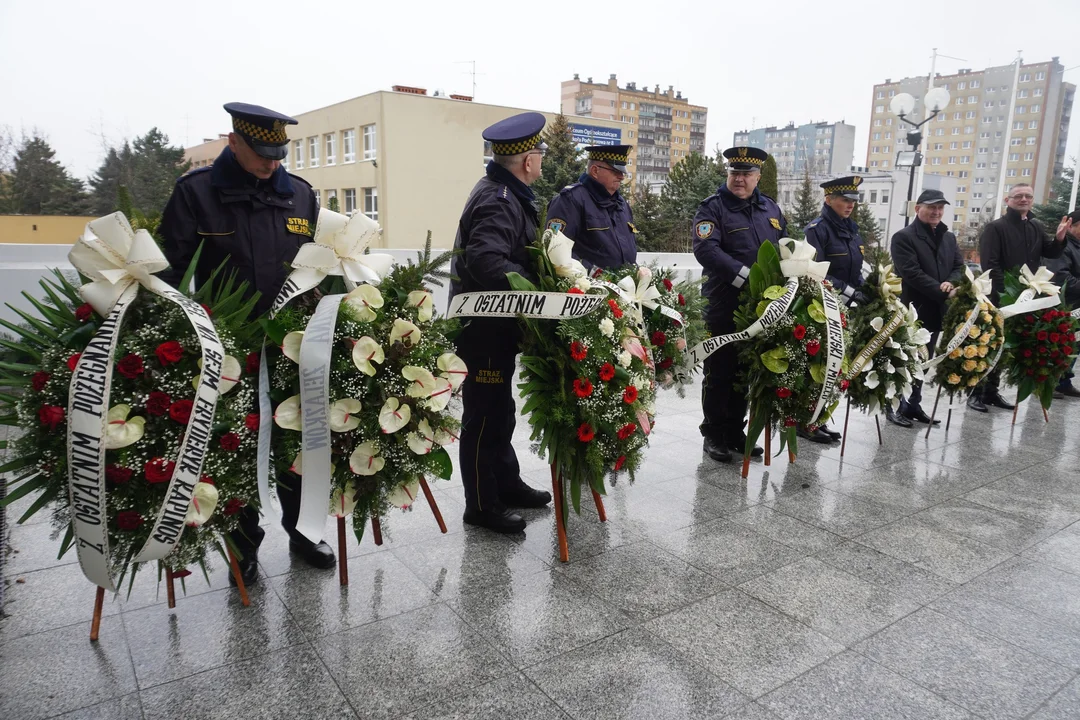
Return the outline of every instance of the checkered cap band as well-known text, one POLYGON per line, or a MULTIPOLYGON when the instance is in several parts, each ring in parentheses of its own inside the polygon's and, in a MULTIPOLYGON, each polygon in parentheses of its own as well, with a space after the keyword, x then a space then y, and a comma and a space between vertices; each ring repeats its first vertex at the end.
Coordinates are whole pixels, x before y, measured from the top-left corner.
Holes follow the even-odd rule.
POLYGON ((629 156, 626 154, 620 154, 609 152, 593 152, 589 155, 592 160, 606 161, 614 163, 625 164, 628 162, 629 156))
POLYGON ((858 192, 858 186, 851 184, 844 185, 835 185, 825 186, 823 189, 826 194, 832 194, 848 192, 858 192))
POLYGON ((763 166, 766 160, 753 157, 738 157, 728 159, 729 164, 748 164, 758 166, 763 166))
POLYGON ((511 143, 492 142, 492 152, 499 155, 514 155, 526 152, 536 148, 541 144, 541 135, 538 134, 531 137, 511 143))
POLYGON ((234 131, 251 138, 260 141, 279 145, 288 142, 288 138, 283 125, 281 130, 275 130, 266 128, 259 126, 240 118, 233 117, 233 127, 234 131))

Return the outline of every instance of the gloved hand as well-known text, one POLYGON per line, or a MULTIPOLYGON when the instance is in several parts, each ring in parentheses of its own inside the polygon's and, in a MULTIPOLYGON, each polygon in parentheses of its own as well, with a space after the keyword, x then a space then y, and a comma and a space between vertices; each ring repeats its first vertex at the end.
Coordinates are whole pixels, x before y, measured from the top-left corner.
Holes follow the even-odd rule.
POLYGON ((854 290, 851 296, 850 305, 866 305, 869 301, 869 297, 860 290, 854 290))

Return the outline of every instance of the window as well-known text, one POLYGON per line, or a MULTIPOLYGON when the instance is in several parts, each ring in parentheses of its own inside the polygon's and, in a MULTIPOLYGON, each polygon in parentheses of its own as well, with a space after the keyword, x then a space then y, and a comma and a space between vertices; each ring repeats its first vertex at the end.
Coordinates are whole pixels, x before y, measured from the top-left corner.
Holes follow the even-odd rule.
POLYGON ((1024 160, 1027 161, 1032 161, 1034 158, 1034 153, 1030 152, 1024 154, 1024 160))
POLYGON ((975 192, 977 193, 973 193, 973 199, 980 199, 983 197, 983 193, 979 192, 975 192))
POLYGON ((378 201, 377 188, 363 188, 364 205, 363 212, 369 219, 378 222, 378 201))
POLYGON ((334 165, 336 161, 336 133, 329 133, 324 136, 325 152, 325 164, 328 166, 334 165))
POLYGON ((977 152, 981 155, 984 155, 988 153, 988 148, 986 147, 980 147, 977 152))
POLYGON ((893 122, 892 118, 887 118, 885 124, 886 126, 890 126, 894 123, 893 122))
POLYGON ((954 141, 950 143, 950 150, 954 150, 958 148, 959 143, 955 141, 954 141))
POLYGON ((871 190, 869 194, 869 202, 872 203, 876 203, 877 201, 878 192, 875 190, 871 190))
POLYGON ((962 145, 963 150, 964 149, 970 149, 972 146, 972 141, 964 141, 962 145))
POLYGON ((982 119, 982 123, 985 124, 989 124, 993 122, 993 120, 992 116, 984 116, 982 119))
POLYGON ((308 140, 308 154, 309 167, 318 167, 319 163, 319 137, 310 137, 308 140))
POLYGON ((1028 129, 1036 129, 1038 125, 1038 121, 1036 120, 1030 120, 1028 124, 1028 129))
POLYGON ((628 131, 630 140, 635 138, 635 131, 631 130, 629 131, 628 131))
POLYGON ((367 125, 362 127, 363 137, 363 160, 376 160, 376 125, 367 125))
POLYGON ((948 159, 948 164, 951 165, 955 165, 956 163, 956 156, 950 156, 948 159))
POLYGON ((935 157, 934 159, 933 157, 931 164, 936 166, 941 164, 941 158, 937 157, 935 157))
POLYGON ((890 160, 886 159, 882 161, 882 167, 885 168, 889 167, 889 161, 890 160))
POLYGON ((944 128, 938 128, 935 133, 936 136, 943 136, 944 134, 944 128))
POLYGON ((633 109, 634 111, 636 106, 634 102, 631 102, 630 105, 629 109, 633 111, 633 109))
POLYGON ((1026 143, 1028 145, 1035 145, 1036 143, 1036 137, 1032 136, 1027 138, 1026 143))
POLYGON ((303 140, 296 140, 294 143, 295 163, 294 167, 301 170, 304 166, 303 151, 303 140))
POLYGON ((888 93, 888 97, 891 98, 895 96, 896 94, 896 90, 894 89, 890 89, 888 93))
POLYGON ((621 106, 622 109, 628 109, 628 102, 626 101, 622 101, 621 106))
POLYGON ((878 218, 877 220, 879 232, 883 234, 886 230, 886 218, 878 218))
POLYGON ((976 89, 980 87, 980 81, 976 79, 975 80, 971 80, 970 84, 970 88, 972 89, 976 89))
POLYGON ((971 157, 967 155, 960 157, 960 163, 963 164, 967 164, 971 162, 971 157))
POLYGON ((1016 114, 1022 114, 1026 112, 1027 108, 1027 106, 1023 105, 1018 105, 1015 110, 1016 114))
POLYGON ((286 155, 281 161, 281 165, 288 170, 289 168, 289 158, 287 153, 286 155))
POLYGON ((983 132, 979 135, 980 139, 989 139, 991 133, 987 132, 983 132))
POLYGON ((933 145, 933 150, 936 150, 935 151, 944 149, 944 147, 943 143, 937 143, 933 145))
POLYGON ((1022 176, 1026 177, 1030 177, 1032 173, 1032 172, 1031 168, 1024 168, 1022 171, 1022 176))
POLYGON ((961 185, 957 187, 957 193, 959 194, 966 193, 968 187, 961 185))
POLYGON ((968 171, 960 171, 958 177, 962 178, 966 178, 970 175, 968 171))
POLYGON ((1017 98, 1027 98, 1028 96, 1028 92, 1026 89, 1022 89, 1017 92, 1017 98))
POLYGON ((1011 168, 1006 171, 1006 176, 1009 177, 1016 177, 1017 173, 1016 169, 1011 168))
POLYGON ((991 169, 996 169, 999 167, 999 163, 996 161, 995 161, 990 164, 991 169))
POLYGON ((1018 146, 1022 144, 1023 140, 1022 138, 1012 138, 1010 144, 1012 146, 1018 146))
POLYGON ((1019 76, 1019 82, 1030 82, 1031 78, 1031 77, 1030 73, 1024 73, 1019 76))
POLYGON ((957 85, 957 89, 961 90, 966 89, 967 85, 968 84, 964 81, 960 81, 957 85))
POLYGON ((879 90, 876 94, 876 99, 884 99, 885 95, 885 91, 881 90, 879 90))
POLYGON ((974 179, 974 184, 978 185, 979 184, 984 184, 984 178, 980 177, 974 179))
POLYGON ((984 169, 988 166, 986 162, 978 162, 980 163, 976 163, 976 169, 984 169))
POLYGON ((881 190, 881 203, 886 205, 889 201, 889 190, 881 190))
POLYGON ((878 105, 876 106, 875 107, 875 113, 881 113, 885 110, 883 105, 878 105))
POLYGON ((881 132, 877 132, 873 134, 873 140, 880 140, 881 138, 881 132))
POLYGON ((1045 79, 1045 72, 1041 71, 1040 71, 1036 73, 1036 77, 1034 78, 1038 81, 1041 81, 1045 79))
POLYGON ((351 216, 356 212, 356 190, 352 188, 344 189, 344 206, 343 210, 346 215, 351 216))
POLYGON ((965 99, 962 97, 958 97, 955 101, 956 106, 957 105, 961 105, 965 104, 965 99))
POLYGON ((961 208, 965 207, 965 200, 959 198, 956 202, 956 207, 961 208))
MULTIPOLYGON (((327 208, 330 209, 332 204, 337 201, 337 189, 330 189, 326 191, 327 204, 327 208)), ((340 211, 340 208, 337 210, 340 211)))
POLYGON ((1030 111, 1030 112, 1034 114, 1040 112, 1041 106, 1038 104, 1036 104, 1031 106, 1030 111))
POLYGON ((874 167, 874 168, 878 167, 878 161, 876 160, 872 160, 870 163, 870 167, 874 167))
POLYGON ((1008 156, 1008 161, 1011 162, 1018 161, 1019 159, 1019 153, 1010 153, 1008 156))
POLYGON ((881 121, 880 119, 876 119, 874 122, 874 126, 876 127, 880 127, 881 125, 881 121))
POLYGON ((1023 121, 1016 121, 1013 125, 1013 130, 1018 130, 1023 129, 1023 125, 1024 125, 1023 121))
POLYGON ((973 104, 977 103, 978 99, 978 96, 972 95, 973 96, 969 96, 967 100, 969 104, 973 104))
POLYGON ((355 162, 355 130, 351 129, 342 130, 343 160, 344 163, 351 163, 355 162))
POLYGON ((1041 97, 1043 94, 1043 89, 1041 88, 1036 88, 1033 92, 1033 96, 1036 97, 1041 97))
POLYGON ((887 140, 891 139, 892 135, 891 132, 886 132, 884 137, 887 140))
POLYGON ((953 120, 960 120, 961 118, 961 113, 956 111, 953 115, 953 120))
POLYGON ((976 115, 976 111, 968 111, 965 115, 965 119, 974 119, 976 115))
POLYGON ((994 107, 994 102, 991 100, 987 100, 986 102, 985 100, 983 107, 989 109, 994 107))

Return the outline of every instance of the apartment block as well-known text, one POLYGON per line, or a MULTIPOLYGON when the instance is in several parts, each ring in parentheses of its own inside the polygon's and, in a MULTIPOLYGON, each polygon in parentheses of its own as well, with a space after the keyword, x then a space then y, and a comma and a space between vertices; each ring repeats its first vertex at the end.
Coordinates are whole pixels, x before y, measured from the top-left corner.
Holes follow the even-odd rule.
POLYGON ((776 160, 778 175, 796 175, 801 177, 808 169, 812 176, 837 176, 842 174, 853 164, 855 127, 844 122, 832 123, 809 123, 797 126, 793 122, 782 128, 769 127, 746 130, 734 133, 732 146, 752 146, 767 151, 776 160))

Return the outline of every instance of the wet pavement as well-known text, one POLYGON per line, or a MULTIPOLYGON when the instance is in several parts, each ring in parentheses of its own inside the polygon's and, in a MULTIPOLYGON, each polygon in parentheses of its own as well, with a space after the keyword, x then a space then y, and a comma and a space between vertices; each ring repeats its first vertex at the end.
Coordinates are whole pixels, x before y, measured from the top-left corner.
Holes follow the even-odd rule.
MULTIPOLYGON (((1023 404, 1014 427, 1011 412, 974 413, 958 406, 949 427, 926 432, 883 425, 881 446, 871 417, 851 415, 846 449, 804 443, 797 461, 752 462, 749 477, 703 456, 696 427, 701 413, 693 388, 686 399, 661 395, 659 420, 637 482, 614 485, 605 501, 608 521, 602 524, 590 503, 569 521, 570 563, 558 562, 552 510, 529 511, 527 532, 509 538, 462 526, 460 480, 433 485, 450 532, 442 536, 426 504, 383 520, 384 546, 348 539, 350 586, 341 589, 335 572, 309 569, 290 558, 283 530, 270 527, 260 555, 261 576, 245 609, 219 563, 209 583, 193 574, 173 611, 149 572, 140 576, 130 597, 107 598, 99 643, 87 641, 95 589, 81 576, 73 553, 60 560, 46 513, 24 526, 13 525, 28 500, 9 511, 10 553, 4 560, 5 616, 0 621, 0 718, 124 719, 201 718, 525 719, 716 718, 755 720, 966 718, 1080 718, 1080 436, 1080 401, 1056 400, 1048 425, 1034 402, 1023 404)), ((516 436, 524 476, 535 487, 551 485, 547 466, 529 452, 522 420, 516 436)))

